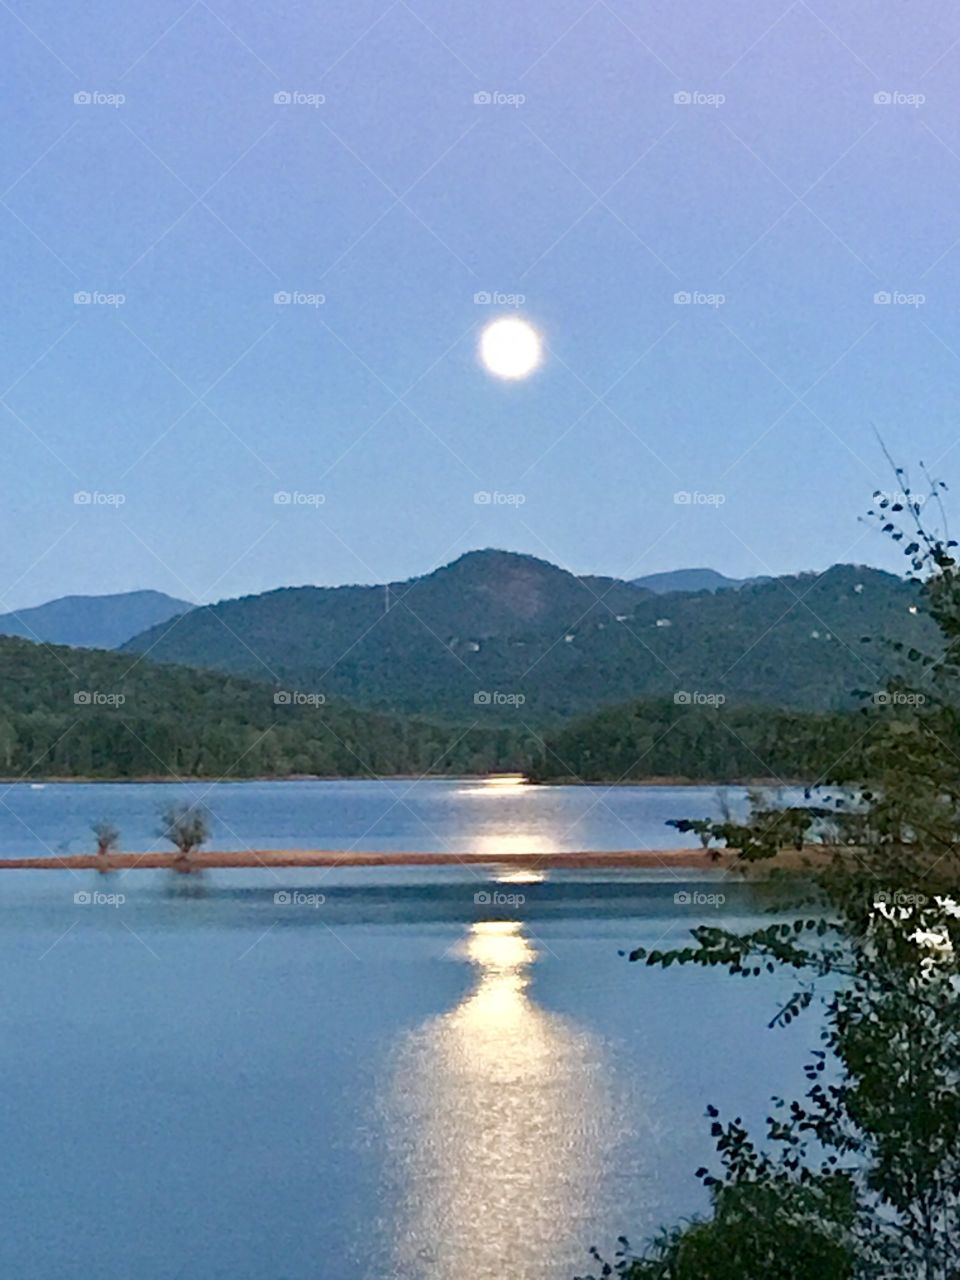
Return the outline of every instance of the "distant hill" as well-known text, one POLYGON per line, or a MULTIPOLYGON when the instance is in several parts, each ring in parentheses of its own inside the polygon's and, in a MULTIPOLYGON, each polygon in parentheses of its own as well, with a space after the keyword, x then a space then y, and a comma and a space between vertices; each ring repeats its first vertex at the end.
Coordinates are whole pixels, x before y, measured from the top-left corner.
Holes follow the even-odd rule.
POLYGON ((932 647, 938 642, 935 628, 917 607, 918 588, 891 574, 851 565, 741 586, 738 591, 660 595, 616 579, 580 578, 535 557, 492 550, 472 552, 422 577, 378 587, 288 588, 195 609, 172 628, 153 627, 123 646, 161 660, 262 678, 387 711, 445 716, 457 720, 546 721, 633 699, 681 692, 721 694, 731 702, 826 710, 856 705, 852 690, 882 688, 893 659, 885 648, 860 644, 864 635, 932 647))
POLYGON ((762 577, 743 579, 732 579, 710 568, 689 568, 647 575, 632 580, 632 585, 660 594, 679 592, 689 592, 733 590, 758 582, 769 581, 769 577, 762 577))
POLYGON ((0 634, 73 647, 116 648, 135 635, 194 607, 189 603, 151 589, 110 595, 63 597, 42 605, 0 615, 0 634))
POLYGON ((605 708, 589 716, 570 720, 546 735, 531 772, 538 781, 638 781, 657 777, 722 782, 747 782, 760 778, 812 783, 839 766, 851 777, 864 777, 867 748, 896 716, 896 708, 871 705, 858 711, 824 713, 739 706, 682 704, 662 698, 605 708))
MULTIPOLYGON (((311 702, 263 682, 133 658, 127 654, 39 645, 16 638, 0 638, 0 778, 222 778, 320 776, 458 775, 521 770, 540 780, 621 780, 668 777, 730 782, 761 777, 812 780, 839 759, 855 763, 872 726, 862 713, 832 714, 679 704, 672 698, 649 699, 570 720, 541 736, 522 725, 460 725, 358 710, 339 702, 311 702)), ((112 815, 83 808, 74 838, 90 841, 84 822, 112 815)), ((874 708, 873 721, 887 720, 890 710, 874 708)))
MULTIPOLYGON (((510 728, 464 728, 355 710, 340 703, 298 700, 294 691, 228 675, 167 666, 113 652, 37 645, 17 638, 0 638, 0 775, 4 777, 178 778, 308 774, 335 776, 484 772, 524 768, 532 747, 510 728)), ((88 835, 81 824, 76 833, 81 839, 88 835)), ((91 812, 90 819, 111 815, 91 812)))

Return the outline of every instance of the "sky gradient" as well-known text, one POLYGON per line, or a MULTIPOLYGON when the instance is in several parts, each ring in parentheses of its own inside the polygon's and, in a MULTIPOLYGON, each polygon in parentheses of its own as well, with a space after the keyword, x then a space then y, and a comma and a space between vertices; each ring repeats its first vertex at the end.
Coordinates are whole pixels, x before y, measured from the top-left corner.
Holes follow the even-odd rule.
POLYGON ((0 544, 0 608, 19 608, 62 594, 152 587, 203 602, 289 584, 401 580, 482 545, 532 552, 573 570, 626 576, 701 564, 738 576, 822 568, 838 559, 896 565, 876 531, 857 521, 875 488, 894 489, 874 433, 908 466, 922 459, 949 483, 960 479, 960 9, 942 2, 691 3, 561 0, 535 6, 438 0, 355 0, 325 4, 161 1, 141 9, 96 1, 69 14, 51 0, 0 8, 0 35, 10 64, 0 176, 0 253, 6 289, 0 344, 6 536, 0 544), (480 326, 515 308, 539 327, 548 349, 543 369, 523 383, 497 382, 476 361, 480 326), (522 306, 474 301, 483 294, 523 295, 522 306))

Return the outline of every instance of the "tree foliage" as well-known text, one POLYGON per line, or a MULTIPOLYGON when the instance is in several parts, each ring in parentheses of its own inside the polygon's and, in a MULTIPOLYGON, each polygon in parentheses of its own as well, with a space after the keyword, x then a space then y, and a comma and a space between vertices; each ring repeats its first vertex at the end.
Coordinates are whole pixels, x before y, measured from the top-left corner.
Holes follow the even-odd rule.
POLYGON ((208 813, 201 806, 181 803, 167 806, 161 810, 158 834, 172 843, 182 855, 187 856, 199 848, 208 839, 210 832, 210 821, 208 813))
POLYGON ((97 846, 97 855, 102 858, 106 857, 117 848, 120 837, 119 829, 110 821, 106 819, 96 820, 90 827, 95 837, 97 846))
POLYGON ((534 775, 541 781, 635 781, 652 778, 731 782, 758 779, 814 783, 839 756, 860 759, 870 736, 900 712, 896 705, 874 705, 857 712, 816 713, 743 706, 690 706, 669 698, 609 708, 546 733, 540 759, 533 764, 534 775))
POLYGON ((804 914, 740 934, 709 926, 693 930, 692 944, 677 951, 633 951, 630 958, 653 966, 681 963, 721 967, 742 978, 785 969, 795 976, 795 991, 770 1022, 772 1027, 788 1024, 812 1008, 820 1011, 819 1044, 805 1063, 810 1088, 800 1100, 773 1099, 762 1143, 754 1142, 738 1116, 727 1120, 708 1108, 719 1168, 697 1171, 710 1192, 712 1215, 666 1232, 638 1257, 625 1248, 600 1274, 634 1280, 763 1280, 773 1275, 815 1280, 830 1276, 886 1280, 956 1280, 960 1275, 960 905, 956 896, 960 851, 960 663, 960 578, 951 539, 925 527, 925 507, 939 498, 939 484, 916 496, 901 470, 902 501, 878 495, 875 511, 888 534, 901 543, 945 642, 934 655, 906 655, 917 671, 916 681, 891 686, 903 713, 880 724, 853 771, 849 760, 838 760, 810 808, 778 811, 760 803, 745 822, 714 824, 713 835, 748 859, 766 859, 785 843, 826 835, 831 861, 813 880, 804 914))
POLYGON ((265 683, 209 672, 160 665, 114 653, 37 645, 17 638, 0 638, 0 777, 168 778, 237 778, 302 775, 374 777, 394 774, 457 774, 524 769, 539 747, 519 726, 455 724, 359 711, 335 700, 310 699, 311 690, 276 689, 265 683))

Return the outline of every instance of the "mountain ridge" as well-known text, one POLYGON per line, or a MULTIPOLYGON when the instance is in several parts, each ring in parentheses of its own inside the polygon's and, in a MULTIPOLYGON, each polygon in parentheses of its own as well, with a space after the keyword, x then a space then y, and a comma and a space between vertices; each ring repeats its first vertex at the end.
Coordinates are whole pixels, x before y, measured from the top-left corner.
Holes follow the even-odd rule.
POLYGON ((930 622, 917 610, 917 587, 882 570, 852 564, 745 585, 734 591, 658 594, 618 579, 576 575, 536 557, 488 549, 468 553, 426 575, 380 586, 292 587, 207 605, 132 638, 121 647, 159 660, 293 684, 382 711, 470 720, 472 716, 556 719, 633 698, 708 691, 739 702, 820 710, 853 706, 853 689, 880 688, 888 672, 859 645, 863 635, 934 644, 930 622))
POLYGON ((682 568, 642 576, 630 580, 632 585, 661 594, 702 591, 737 590, 744 586, 771 580, 771 575, 766 575, 739 579, 731 578, 711 568, 682 568))
POLYGON ((44 643, 80 648, 116 648, 142 631, 194 607, 190 603, 151 589, 100 595, 66 595, 39 605, 0 614, 0 636, 13 636, 44 643))

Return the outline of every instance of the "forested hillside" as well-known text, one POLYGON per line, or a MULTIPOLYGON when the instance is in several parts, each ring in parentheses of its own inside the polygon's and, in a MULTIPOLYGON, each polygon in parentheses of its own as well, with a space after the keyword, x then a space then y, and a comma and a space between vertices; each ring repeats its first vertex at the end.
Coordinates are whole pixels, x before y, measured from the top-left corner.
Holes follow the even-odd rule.
POLYGON ((320 702, 314 695, 233 676, 162 665, 109 652, 40 646, 12 638, 0 638, 0 777, 80 777, 99 778, 172 777, 330 776, 449 775, 518 770, 540 780, 625 781, 662 777, 725 781, 760 777, 812 780, 842 754, 860 750, 868 726, 860 713, 824 714, 676 703, 673 698, 648 699, 572 721, 543 736, 527 726, 520 708, 515 726, 484 722, 481 706, 467 725, 358 710, 338 701, 320 702))
POLYGON ((845 769, 855 769, 875 730, 886 722, 881 708, 872 712, 810 713, 739 707, 687 706, 664 699, 605 709, 596 715, 577 720, 548 735, 533 772, 539 780, 626 782, 655 777, 725 782, 759 779, 813 783, 841 761, 845 769))
POLYGON ((11 637, 0 639, 0 774, 4 777, 89 777, 93 778, 285 776, 298 773, 340 776, 482 772, 523 767, 531 754, 520 733, 510 729, 453 727, 359 711, 337 703, 300 702, 300 692, 234 677, 154 664, 113 653, 41 646, 11 637))
POLYGON ((478 708, 486 720, 516 721, 519 706, 527 722, 543 723, 634 698, 698 691, 724 695, 730 702, 824 710, 856 706, 853 689, 882 689, 895 663, 889 650, 860 643, 865 634, 925 647, 935 643, 915 587, 894 575, 859 566, 836 566, 825 572, 744 585, 738 590, 657 595, 614 579, 578 578, 539 559, 500 552, 474 552, 425 577, 385 587, 290 588, 204 607, 135 638, 125 648, 150 652, 151 657, 286 683, 387 711, 472 719, 478 708))

